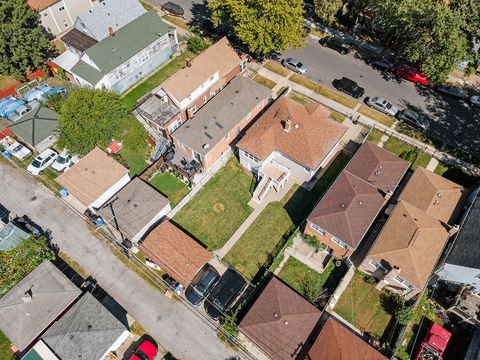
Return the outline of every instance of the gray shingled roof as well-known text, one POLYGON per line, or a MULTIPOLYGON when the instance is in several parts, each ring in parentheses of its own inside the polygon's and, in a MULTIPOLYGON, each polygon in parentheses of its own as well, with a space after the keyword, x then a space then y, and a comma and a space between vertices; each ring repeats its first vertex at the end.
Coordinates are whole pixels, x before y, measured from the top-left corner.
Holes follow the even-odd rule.
POLYGON ((188 121, 175 131, 172 136, 201 154, 205 154, 229 133, 243 119, 261 102, 272 94, 271 90, 244 76, 237 76, 234 80, 197 112, 195 113, 194 118, 188 121), (209 145, 207 149, 204 148, 204 143, 209 145))
POLYGON ((46 260, 27 275, 16 285, 0 299, 0 327, 7 336, 21 351, 27 347, 43 330, 57 318, 62 311, 66 308, 80 295, 81 291, 59 270, 49 261, 46 260), (31 294, 30 300, 25 294, 31 294))
POLYGON ((170 31, 171 29, 158 15, 155 10, 151 10, 126 25, 116 32, 114 36, 110 36, 91 47, 85 52, 89 57, 98 67, 100 71, 81 60, 71 68, 71 72, 79 76, 93 85, 97 84, 103 76, 128 60, 148 46, 170 31))
POLYGON ((51 350, 62 359, 84 359, 89 360, 100 359, 127 328, 97 300, 89 293, 87 292, 42 336, 42 340, 46 343, 51 350))
POLYGON ((0 251, 9 251, 15 248, 23 241, 27 239, 30 235, 15 225, 14 223, 10 222, 7 224, 3 224, 0 220, 0 251))
POLYGON ((12 131, 26 142, 34 147, 36 146, 50 136, 58 127, 58 121, 59 115, 55 112, 45 107, 41 106, 30 111, 9 127, 12 131))
POLYGON ((104 0, 96 5, 93 9, 87 10, 79 15, 75 23, 75 28, 78 30, 83 32, 95 40, 100 41, 109 36, 108 28, 111 27, 113 31, 117 31, 146 12, 146 11, 138 0, 104 0))

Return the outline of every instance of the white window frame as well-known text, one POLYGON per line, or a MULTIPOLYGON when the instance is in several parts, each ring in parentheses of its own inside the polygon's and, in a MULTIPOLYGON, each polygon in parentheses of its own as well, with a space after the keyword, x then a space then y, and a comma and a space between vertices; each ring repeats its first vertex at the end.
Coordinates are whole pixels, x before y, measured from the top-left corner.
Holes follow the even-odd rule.
POLYGON ((247 67, 248 61, 248 59, 243 60, 240 64, 240 68, 241 72, 245 71, 247 67))
POLYGON ((313 223, 311 223, 310 227, 317 232, 324 236, 325 234, 326 236, 326 230, 325 230, 317 225, 313 223))
POLYGON ((412 289, 414 287, 409 282, 400 277, 401 276, 395 275, 397 276, 393 277, 394 281, 395 281, 408 289, 412 289))
POLYGON ((260 160, 254 156, 245 151, 243 151, 245 157, 246 157, 258 163, 260 160))
POLYGON ((339 239, 334 236, 332 236, 332 242, 341 247, 345 249, 348 249, 349 247, 348 245, 339 239))

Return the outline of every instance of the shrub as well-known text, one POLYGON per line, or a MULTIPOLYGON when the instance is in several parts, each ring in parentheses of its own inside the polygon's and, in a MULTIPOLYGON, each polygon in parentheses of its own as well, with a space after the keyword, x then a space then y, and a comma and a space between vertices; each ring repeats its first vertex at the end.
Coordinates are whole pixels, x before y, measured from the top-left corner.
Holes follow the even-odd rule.
POLYGON ((187 44, 187 46, 189 50, 197 54, 202 52, 207 49, 210 45, 208 41, 205 40, 199 36, 195 35, 188 37, 187 44))
POLYGON ((308 235, 304 235, 303 238, 305 243, 316 250, 316 251, 323 250, 325 247, 325 245, 318 240, 316 236, 308 235))

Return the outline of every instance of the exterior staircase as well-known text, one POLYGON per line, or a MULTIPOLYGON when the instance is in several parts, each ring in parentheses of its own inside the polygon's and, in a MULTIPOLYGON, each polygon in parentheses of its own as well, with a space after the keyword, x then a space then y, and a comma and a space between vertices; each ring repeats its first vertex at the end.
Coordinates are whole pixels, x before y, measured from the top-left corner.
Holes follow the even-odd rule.
POLYGON ((272 185, 272 180, 269 176, 264 176, 259 183, 256 188, 253 195, 253 200, 259 203, 262 202, 272 185))

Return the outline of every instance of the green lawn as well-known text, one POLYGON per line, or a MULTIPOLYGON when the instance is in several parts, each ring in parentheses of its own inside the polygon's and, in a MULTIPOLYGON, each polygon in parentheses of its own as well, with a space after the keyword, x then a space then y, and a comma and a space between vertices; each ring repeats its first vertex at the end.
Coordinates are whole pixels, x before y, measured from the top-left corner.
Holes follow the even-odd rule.
POLYGON ((289 75, 290 71, 284 67, 278 64, 269 61, 263 66, 267 69, 277 74, 285 77, 289 75))
POLYGON ((394 122, 393 118, 367 106, 368 105, 361 105, 358 111, 360 113, 375 120, 380 123, 386 125, 387 127, 391 127, 392 126, 394 122))
POLYGON ((337 122, 342 123, 344 122, 345 118, 346 117, 342 114, 334 111, 332 111, 329 117, 331 119, 337 122))
POLYGON ((445 164, 441 162, 440 161, 436 168, 434 172, 437 174, 442 176, 445 172, 449 170, 449 167, 445 164))
POLYGON ((423 168, 427 168, 428 164, 429 164, 432 157, 428 154, 422 152, 421 154, 420 152, 415 161, 412 165, 412 169, 415 170, 418 166, 422 166, 423 168))
POLYGON ((180 69, 185 66, 185 58, 194 58, 195 54, 187 50, 186 52, 177 57, 174 58, 168 62, 144 81, 134 88, 129 91, 123 98, 123 105, 128 111, 132 111, 135 106, 138 99, 147 93, 161 84, 167 79, 180 69))
POLYGON ((163 173, 155 175, 149 182, 153 186, 169 199, 171 203, 172 208, 177 204, 187 195, 190 190, 186 184, 181 181, 172 174, 168 172, 163 173))
POLYGON ((234 156, 226 164, 213 178, 208 181, 202 189, 173 219, 178 224, 193 235, 210 249, 214 249, 221 248, 228 240, 253 210, 248 204, 252 196, 253 186, 253 176, 243 168, 234 156))
POLYGON ((251 281, 260 269, 267 269, 286 241, 288 236, 294 228, 299 226, 305 219, 323 194, 345 166, 349 159, 349 157, 341 153, 331 164, 312 190, 308 191, 298 185, 294 185, 281 201, 269 203, 223 259, 234 267, 251 281))
POLYGON ((426 168, 431 160, 431 156, 425 153, 421 153, 418 149, 399 139, 392 136, 384 144, 383 148, 397 155, 397 156, 401 155, 405 151, 409 151, 413 149, 416 151, 417 157, 411 166, 414 171, 419 165, 426 168))
POLYGON ((293 91, 291 91, 288 96, 288 97, 297 102, 303 105, 305 105, 310 102, 307 98, 293 91))
POLYGON ((0 331, 0 359, 5 360, 12 360, 17 359, 10 347, 11 347, 11 341, 6 337, 4 333, 0 331))
POLYGON ((383 132, 375 128, 372 128, 367 138, 367 140, 373 143, 378 145, 380 142, 384 134, 383 132))
POLYGON ((382 306, 381 299, 381 292, 375 289, 375 285, 371 284, 365 282, 361 274, 357 272, 352 279, 334 308, 334 311, 361 331, 368 332, 379 338, 382 336, 389 323, 391 317, 382 306))
POLYGON ((277 83, 261 75, 256 75, 253 79, 253 80, 262 85, 269 88, 269 89, 273 89, 277 84, 277 83))
POLYGON ((186 21, 179 17, 167 15, 165 15, 161 18, 173 24, 190 32, 192 31, 192 28, 188 25, 186 21))
POLYGON ((142 150, 135 150, 135 151, 125 148, 120 151, 120 155, 126 163, 129 169, 130 176, 140 175, 149 165, 146 161, 146 149, 142 150))

